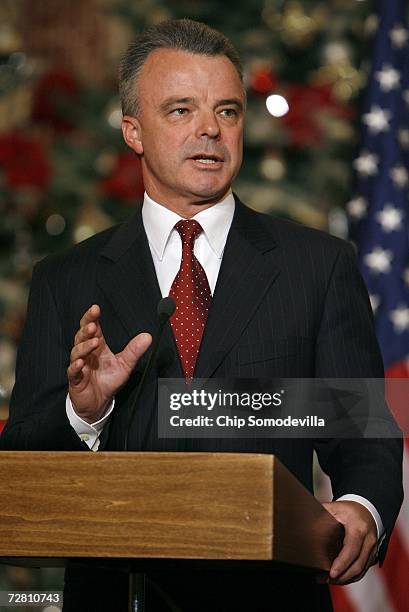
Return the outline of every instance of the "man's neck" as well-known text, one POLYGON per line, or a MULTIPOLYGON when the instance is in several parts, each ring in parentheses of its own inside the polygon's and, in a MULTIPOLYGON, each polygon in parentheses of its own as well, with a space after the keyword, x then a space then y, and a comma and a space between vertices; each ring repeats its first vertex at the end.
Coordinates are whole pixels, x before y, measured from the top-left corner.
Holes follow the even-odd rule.
POLYGON ((231 193, 231 187, 225 193, 220 196, 215 197, 208 200, 176 200, 172 198, 167 199, 159 196, 151 195, 147 188, 146 193, 150 198, 151 200, 173 212, 185 219, 190 219, 200 212, 207 209, 224 200, 229 193, 231 193))

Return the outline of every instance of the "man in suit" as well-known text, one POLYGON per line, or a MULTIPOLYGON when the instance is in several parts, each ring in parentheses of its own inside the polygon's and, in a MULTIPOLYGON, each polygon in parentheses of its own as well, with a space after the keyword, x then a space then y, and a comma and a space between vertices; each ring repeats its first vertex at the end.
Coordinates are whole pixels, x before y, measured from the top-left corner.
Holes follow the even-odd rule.
MULTIPOLYGON (((131 428, 129 450, 221 451, 275 453, 306 487, 312 490, 312 455, 315 448, 323 468, 331 477, 335 501, 325 506, 346 528, 343 548, 331 567, 330 580, 341 585, 359 579, 378 558, 381 562, 402 500, 401 468, 402 446, 397 428, 386 409, 383 418, 389 432, 396 432, 396 438, 359 440, 323 439, 278 440, 256 439, 171 440, 157 438, 157 378, 162 377, 272 378, 277 377, 383 377, 383 370, 366 291, 357 269, 352 247, 326 234, 252 212, 230 190, 241 164, 244 113, 246 102, 239 57, 229 41, 221 34, 195 21, 177 20, 162 23, 144 32, 130 47, 121 64, 120 79, 124 140, 140 159, 146 191, 143 207, 123 224, 96 235, 66 252, 43 260, 34 270, 26 324, 20 347, 9 421, 1 439, 3 449, 123 450, 129 406, 149 354, 151 335, 157 331, 156 306, 161 296, 174 295, 177 306, 141 395, 137 417, 131 428), (187 345, 181 325, 186 327, 192 340, 187 345)), ((154 574, 148 580, 148 612, 175 609, 192 612, 204 610, 331 610, 327 587, 317 585, 313 577, 262 571, 244 573, 154 574)), ((123 576, 111 570, 68 570, 65 610, 122 610, 123 576)))

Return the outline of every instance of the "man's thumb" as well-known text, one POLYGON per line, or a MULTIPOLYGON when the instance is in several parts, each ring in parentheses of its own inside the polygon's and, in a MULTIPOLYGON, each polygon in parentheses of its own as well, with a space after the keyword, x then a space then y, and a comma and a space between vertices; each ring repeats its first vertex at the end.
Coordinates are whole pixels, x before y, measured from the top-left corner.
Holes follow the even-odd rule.
POLYGON ((136 364, 152 343, 152 336, 148 333, 141 333, 131 339, 120 355, 123 360, 130 369, 134 368, 136 364))

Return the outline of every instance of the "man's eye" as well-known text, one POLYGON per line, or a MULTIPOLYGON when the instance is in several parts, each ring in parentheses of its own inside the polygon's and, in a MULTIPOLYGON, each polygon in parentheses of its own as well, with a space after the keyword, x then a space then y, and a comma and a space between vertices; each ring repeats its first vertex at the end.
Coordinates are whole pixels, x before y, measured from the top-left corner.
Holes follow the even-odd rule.
POLYGON ((180 116, 186 114, 188 111, 188 109, 181 107, 182 108, 177 108, 172 111, 172 113, 180 116))
POLYGON ((222 115, 228 117, 233 117, 237 116, 237 112, 235 109, 231 108, 226 108, 228 109, 223 109, 221 112, 222 115))

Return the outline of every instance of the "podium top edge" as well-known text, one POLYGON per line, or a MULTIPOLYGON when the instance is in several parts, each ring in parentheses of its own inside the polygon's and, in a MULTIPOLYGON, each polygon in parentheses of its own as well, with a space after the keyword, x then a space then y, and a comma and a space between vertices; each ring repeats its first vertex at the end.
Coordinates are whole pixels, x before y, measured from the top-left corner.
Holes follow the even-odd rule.
POLYGON ((263 453, 231 452, 167 452, 145 451, 100 451, 96 452, 78 451, 26 451, 18 450, 14 451, 6 450, 0 452, 0 460, 8 458, 21 460, 27 457, 34 459, 38 459, 42 458, 47 459, 77 458, 81 460, 87 460, 92 457, 97 460, 109 457, 111 460, 116 458, 121 459, 176 459, 186 461, 189 459, 222 460, 224 459, 242 461, 244 458, 253 461, 263 461, 270 462, 273 460, 278 461, 275 455, 263 453))

